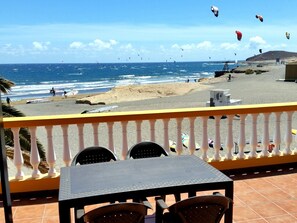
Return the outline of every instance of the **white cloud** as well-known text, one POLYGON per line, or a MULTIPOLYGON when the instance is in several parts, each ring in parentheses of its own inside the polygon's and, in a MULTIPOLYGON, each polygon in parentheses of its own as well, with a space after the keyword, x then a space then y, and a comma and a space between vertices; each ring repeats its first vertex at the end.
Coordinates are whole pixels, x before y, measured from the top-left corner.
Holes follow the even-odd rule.
POLYGON ((256 49, 260 48, 265 45, 266 45, 266 42, 262 37, 258 36, 254 36, 256 37, 251 37, 249 40, 249 48, 252 49, 256 49))
POLYGON ((43 51, 48 49, 48 47, 50 44, 50 42, 45 42, 45 43, 34 41, 33 44, 34 49, 39 51, 43 51))
POLYGON ((95 39, 94 41, 88 44, 89 46, 99 50, 106 49, 111 49, 112 47, 113 46, 117 44, 117 41, 113 40, 110 40, 105 42, 99 39, 95 39))
POLYGON ((239 45, 236 43, 222 43, 221 45, 220 43, 220 48, 225 49, 223 50, 238 49, 239 45))
POLYGON ((77 49, 81 49, 85 47, 86 46, 82 43, 83 42, 76 41, 72 42, 69 46, 71 48, 77 49))
POLYGON ((121 49, 126 50, 133 50, 133 47, 131 43, 127 43, 129 44, 123 45, 119 48, 121 49))
POLYGON ((209 49, 213 47, 212 43, 209 41, 204 41, 200 43, 198 43, 196 47, 199 49, 209 49))

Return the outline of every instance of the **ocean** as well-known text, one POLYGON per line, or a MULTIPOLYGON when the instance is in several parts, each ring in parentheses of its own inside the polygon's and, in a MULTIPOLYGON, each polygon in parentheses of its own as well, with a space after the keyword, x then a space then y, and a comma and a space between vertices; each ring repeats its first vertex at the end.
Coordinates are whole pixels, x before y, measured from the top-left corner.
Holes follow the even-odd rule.
MULTIPOLYGON (((162 63, 111 63, 73 64, 60 63, 58 64, 0 64, 0 76, 15 83, 8 95, 2 95, 2 98, 9 96, 12 102, 24 99, 31 99, 51 97, 50 89, 54 88, 57 95, 62 95, 64 91, 76 90, 81 94, 89 94, 105 92, 116 86, 125 85, 134 85, 164 83, 192 81, 201 78, 213 77, 216 70, 222 70, 225 62, 166 62, 162 63)), ((230 70, 238 65, 230 62, 229 66, 230 70)))

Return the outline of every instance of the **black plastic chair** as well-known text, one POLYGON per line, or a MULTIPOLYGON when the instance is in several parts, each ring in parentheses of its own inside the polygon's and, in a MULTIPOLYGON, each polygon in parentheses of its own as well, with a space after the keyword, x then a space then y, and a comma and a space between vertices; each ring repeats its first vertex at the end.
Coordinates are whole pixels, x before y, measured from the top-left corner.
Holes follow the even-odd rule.
POLYGON ((81 165, 94 163, 107 162, 114 161, 118 160, 117 156, 110 150, 104 147, 96 146, 92 146, 94 147, 88 147, 79 152, 73 159, 71 165, 81 165))
POLYGON ((97 208, 89 212, 88 212, 83 216, 82 217, 81 222, 90 223, 125 223, 144 223, 144 220, 147 213, 147 209, 150 208, 151 210, 151 206, 148 201, 144 203, 118 203, 112 204, 97 208))
MULTIPOLYGON (((165 149, 157 143, 149 141, 143 141, 132 146, 128 151, 126 157, 126 159, 132 159, 151 158, 156 157, 167 156, 169 155, 165 149)), ((177 201, 179 201, 181 199, 180 194, 174 194, 176 202, 177 201)), ((165 201, 165 196, 163 196, 162 197, 165 201)))
MULTIPOLYGON (((110 150, 104 147, 96 146, 92 146, 94 147, 88 147, 79 152, 73 159, 71 165, 73 166, 78 165, 82 165, 96 163, 107 162, 114 161, 118 160, 117 156, 110 150)), ((79 220, 81 216, 85 213, 83 207, 78 207, 74 209, 75 213, 75 216, 76 222, 80 222, 79 220)))
POLYGON ((166 150, 161 146, 158 144, 154 142, 148 141, 143 141, 132 146, 128 151, 126 157, 126 159, 133 159, 148 158, 164 156, 168 156, 168 154, 166 150))
POLYGON ((156 223, 162 223, 160 222, 169 223, 219 223, 225 213, 229 207, 232 202, 232 200, 225 196, 217 192, 216 191, 213 195, 199 196, 189 198, 178 202, 168 207, 162 198, 156 198, 156 223), (166 208, 168 212, 163 213, 166 208))

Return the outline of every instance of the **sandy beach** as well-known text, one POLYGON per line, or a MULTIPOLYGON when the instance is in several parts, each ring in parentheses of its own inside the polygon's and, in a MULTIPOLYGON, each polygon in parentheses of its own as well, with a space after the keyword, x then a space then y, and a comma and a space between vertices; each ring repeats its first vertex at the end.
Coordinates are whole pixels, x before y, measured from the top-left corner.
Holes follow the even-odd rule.
MULTIPOLYGON (((286 102, 295 101, 295 96, 297 85, 293 82, 289 82, 277 81, 284 78, 285 74, 285 65, 281 64, 269 64, 260 68, 269 71, 259 74, 252 74, 248 75, 243 73, 232 73, 233 78, 231 82, 227 82, 227 75, 217 78, 210 78, 204 79, 198 82, 182 83, 155 84, 149 85, 133 85, 116 87, 108 92, 96 95, 79 95, 70 98, 56 97, 49 98, 51 102, 32 104, 27 104, 23 101, 17 102, 12 104, 28 116, 35 115, 74 114, 80 113, 85 110, 89 110, 112 105, 116 105, 115 111, 149 110, 156 109, 179 108, 205 107, 210 95, 210 89, 228 89, 232 99, 241 99, 243 104, 256 104, 263 103, 286 102)), ((251 65, 250 68, 259 69, 256 65, 251 65)))
MULTIPOLYGON (((73 98, 54 97, 51 102, 36 104, 27 104, 23 101, 13 105, 28 116, 41 115, 72 114, 79 114, 83 111, 108 106, 117 105, 112 111, 133 111, 176 108, 182 108, 205 107, 210 95, 210 89, 228 89, 232 99, 241 99, 243 104, 254 104, 284 102, 294 102, 296 96, 297 84, 293 82, 278 81, 285 78, 285 65, 281 64, 270 64, 260 68, 269 71, 259 74, 232 73, 232 81, 227 82, 227 75, 217 78, 211 78, 198 82, 149 85, 141 85, 118 87, 106 93, 95 95, 79 95, 73 98), (90 105, 89 101, 100 104, 90 105), (80 99, 80 104, 76 101, 80 99), (89 103, 81 103, 83 101, 89 103)), ((60 127, 55 127, 54 131, 55 149, 57 156, 57 166, 63 166, 62 156, 63 150, 63 141, 60 127)), ((91 132, 85 135, 85 146, 91 146, 93 141, 91 127, 85 127, 85 132, 91 132)), ((136 142, 135 133, 135 126, 128 126, 128 131, 130 135, 128 144, 132 145, 136 142)), ((40 128, 37 135, 40 141, 45 145, 47 144, 46 134, 44 129, 40 128)), ((100 145, 107 146, 108 144, 106 132, 103 131, 99 137, 100 145)), ((121 139, 119 136, 115 141, 115 149, 117 154, 121 157, 121 139)), ((159 123, 157 123, 156 130, 157 142, 163 145, 163 139, 159 138, 163 130, 158 128, 159 123)), ((141 132, 143 139, 149 140, 149 130, 148 123, 142 123, 148 131, 141 132)), ((71 140, 71 150, 73 156, 78 150, 78 142, 71 140)), ((70 137, 76 138, 78 129, 71 125, 69 132, 70 137)), ((173 124, 172 130, 169 134, 170 139, 175 139, 176 135, 176 130, 173 124)), ((120 135, 121 127, 115 124, 114 131, 114 135, 120 135)), ((239 127, 238 122, 234 127, 234 137, 238 137, 239 127)), ((189 124, 187 120, 183 124, 183 131, 189 132, 189 124)), ((214 136, 214 129, 209 128, 209 137, 214 136)), ((224 128, 225 125, 223 120, 222 127, 222 133, 226 132, 224 128)), ((201 136, 197 134, 197 142, 201 142, 201 136)), ((250 128, 248 125, 246 134, 249 135, 250 128)), ((263 122, 262 115, 259 119, 259 123, 263 122)), ((256 69, 256 65, 251 65, 251 67, 256 69)), ((225 138, 222 134, 222 144, 225 138)), ((261 123, 258 127, 262 128, 261 123)), ((297 123, 294 117, 294 123, 297 123)), ((212 125, 213 120, 209 122, 212 125)))

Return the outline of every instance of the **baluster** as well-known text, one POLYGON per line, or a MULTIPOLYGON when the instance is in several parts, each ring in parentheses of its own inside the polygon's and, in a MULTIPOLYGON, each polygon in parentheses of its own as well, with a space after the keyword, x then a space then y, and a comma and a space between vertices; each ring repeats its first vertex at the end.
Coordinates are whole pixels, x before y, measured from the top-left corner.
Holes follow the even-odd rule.
POLYGON ((79 151, 81 151, 85 148, 84 143, 84 134, 83 132, 84 124, 77 124, 78 130, 79 146, 79 151))
POLYGON ((287 129, 285 137, 285 141, 286 147, 284 151, 284 154, 290 154, 291 151, 290 146, 292 142, 292 132, 291 134, 292 128, 292 118, 293 112, 286 112, 287 114, 287 129))
POLYGON ((128 151, 128 142, 127 131, 127 127, 128 121, 123 121, 122 123, 121 121, 122 129, 122 149, 121 147, 122 151, 122 158, 123 160, 126 159, 126 155, 128 151))
POLYGON ((17 171, 16 176, 15 174, 15 179, 20 180, 22 180, 24 176, 24 174, 22 170, 22 165, 23 167, 24 162, 21 149, 20 144, 19 134, 20 128, 16 127, 17 128, 11 128, 12 134, 13 132, 14 148, 14 154, 13 161, 17 171))
POLYGON ((52 134, 53 126, 45 126, 45 127, 47 134, 47 147, 48 145, 47 154, 47 162, 49 166, 48 176, 52 177, 56 176, 55 164, 56 162, 56 154, 53 145, 53 136, 52 134))
POLYGON ((153 142, 155 142, 155 124, 156 120, 149 120, 150 126, 150 135, 151 139, 149 139, 153 142))
POLYGON ((238 145, 239 149, 238 157, 239 159, 243 159, 244 157, 244 149, 246 145, 245 130, 245 120, 246 116, 247 115, 244 114, 240 115, 240 130, 239 141, 238 145))
POLYGON ((93 133, 94 142, 94 146, 99 146, 99 130, 98 132, 99 123, 92 123, 93 133))
POLYGON ((178 118, 176 119, 177 125, 177 138, 176 151, 179 156, 181 154, 183 149, 182 138, 181 139, 182 131, 181 133, 182 127, 182 122, 183 118, 178 118))
POLYGON ((201 157, 204 161, 208 161, 208 156, 207 154, 209 146, 208 143, 208 134, 207 130, 208 122, 208 116, 203 116, 202 118, 201 116, 202 122, 202 139, 201 148, 203 152, 201 157))
POLYGON ((227 151, 226 158, 228 160, 232 159, 232 149, 234 145, 233 132, 233 121, 234 115, 227 115, 227 123, 228 127, 227 131, 229 132, 227 132, 226 147, 227 151))
POLYGON ((261 156, 265 157, 269 155, 268 151, 269 143, 270 145, 269 132, 269 119, 270 113, 266 113, 262 114, 264 115, 264 128, 263 143, 262 141, 263 145, 263 150, 261 156))
POLYGON ((220 125, 221 117, 223 116, 219 115, 221 116, 215 116, 215 132, 214 149, 215 149, 214 160, 220 160, 220 156, 219 152, 221 147, 220 134, 220 125))
POLYGON ((280 154, 280 149, 279 151, 280 147, 281 139, 280 122, 281 124, 280 119, 282 112, 276 112, 275 115, 276 116, 275 123, 275 130, 274 143, 275 147, 273 153, 274 155, 279 156, 280 154))
POLYGON ((168 133, 169 125, 169 120, 171 119, 163 119, 164 131, 164 146, 165 150, 169 153, 170 150, 169 145, 169 131, 168 133))
POLYGON ((191 117, 193 118, 189 118, 190 124, 190 130, 189 141, 190 139, 189 143, 189 146, 190 154, 193 155, 196 149, 195 137, 194 126, 195 118, 191 117))
POLYGON ((63 125, 61 126, 63 133, 63 160, 65 164, 65 166, 70 166, 72 157, 71 154, 71 152, 69 148, 68 131, 68 125, 63 125))
POLYGON ((257 155, 256 151, 257 151, 258 142, 257 135, 257 119, 259 114, 251 114, 252 116, 252 126, 251 139, 250 143, 251 147, 250 157, 256 157, 257 155))
POLYGON ((136 123, 136 128, 137 140, 136 138, 138 144, 139 143, 142 141, 141 131, 141 128, 142 120, 137 120, 136 123))
POLYGON ((108 140, 109 138, 108 142, 110 143, 108 143, 109 149, 113 151, 114 153, 114 147, 113 132, 113 128, 114 122, 109 122, 107 123, 108 129, 108 140))
POLYGON ((36 127, 30 127, 29 129, 31 137, 31 149, 30 158, 30 162, 33 168, 32 174, 32 178, 36 178, 40 177, 40 172, 38 168, 40 161, 40 157, 38 151, 37 144, 36 131, 36 127))

